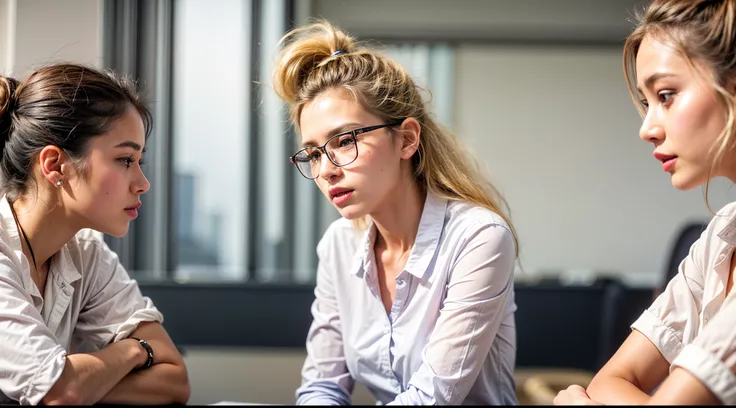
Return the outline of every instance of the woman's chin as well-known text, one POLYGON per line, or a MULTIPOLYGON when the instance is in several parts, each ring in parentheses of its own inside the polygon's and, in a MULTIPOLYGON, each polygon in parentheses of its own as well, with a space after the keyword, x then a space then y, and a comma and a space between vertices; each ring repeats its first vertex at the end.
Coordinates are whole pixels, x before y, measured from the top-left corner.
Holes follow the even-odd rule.
POLYGON ((363 211, 355 206, 348 206, 338 210, 339 214, 344 218, 350 220, 354 220, 362 218, 367 214, 363 211))
POLYGON ((109 226, 106 228, 99 230, 104 233, 117 238, 121 238, 125 236, 128 232, 129 228, 129 222, 124 225, 109 226))
POLYGON ((683 172, 674 172, 671 177, 671 182, 673 186, 677 189, 682 191, 686 191, 691 190, 702 185, 707 181, 707 177, 694 177, 683 172))

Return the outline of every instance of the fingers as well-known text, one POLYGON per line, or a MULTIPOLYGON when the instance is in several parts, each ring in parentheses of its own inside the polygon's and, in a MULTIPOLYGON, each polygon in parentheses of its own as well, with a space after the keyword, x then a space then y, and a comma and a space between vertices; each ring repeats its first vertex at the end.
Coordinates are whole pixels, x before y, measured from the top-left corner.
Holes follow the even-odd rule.
POLYGON ((553 400, 553 405, 591 405, 595 404, 588 396, 584 388, 578 385, 571 385, 566 389, 559 392, 557 396, 553 400))

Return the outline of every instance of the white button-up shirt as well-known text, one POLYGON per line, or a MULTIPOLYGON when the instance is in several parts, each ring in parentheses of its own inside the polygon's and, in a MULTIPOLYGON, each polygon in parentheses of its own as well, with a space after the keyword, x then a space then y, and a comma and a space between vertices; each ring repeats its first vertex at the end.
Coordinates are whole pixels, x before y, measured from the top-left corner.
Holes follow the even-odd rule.
POLYGON ((302 372, 303 382, 297 393, 297 404, 348 404, 355 380, 366 386, 380 404, 517 404, 514 380, 516 341, 514 314, 513 272, 515 263, 515 244, 509 227, 501 217, 486 209, 465 202, 444 200, 428 194, 420 221, 416 239, 405 267, 396 277, 396 296, 388 315, 381 300, 373 248, 377 232, 373 224, 364 232, 356 230, 350 221, 341 218, 331 225, 318 245, 319 266, 312 313, 314 319, 307 337, 307 357, 302 372))
POLYGON ((670 364, 671 368, 680 367, 690 372, 711 390, 724 404, 731 405, 736 404, 736 375, 731 371, 736 365, 736 302, 733 290, 726 296, 725 290, 731 272, 730 265, 736 243, 736 203, 731 203, 718 212, 713 218, 699 239, 693 244, 688 255, 680 264, 678 273, 669 283, 664 291, 632 326, 650 339, 670 364))
POLYGON ((22 252, 20 235, 7 199, 3 196, 0 200, 0 403, 38 404, 59 378, 65 365, 67 354, 100 350, 110 343, 127 338, 142 321, 163 322, 163 317, 148 297, 143 297, 136 282, 131 279, 119 262, 116 254, 110 250, 96 231, 82 230, 56 254, 52 257, 44 294, 40 293, 30 275, 29 261, 22 252))

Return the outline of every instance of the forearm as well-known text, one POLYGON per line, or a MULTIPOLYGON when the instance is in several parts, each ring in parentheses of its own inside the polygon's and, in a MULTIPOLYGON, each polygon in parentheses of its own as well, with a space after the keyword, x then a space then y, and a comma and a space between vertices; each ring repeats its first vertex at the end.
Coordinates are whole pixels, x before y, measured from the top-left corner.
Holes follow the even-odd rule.
POLYGON ((67 355, 67 360, 61 376, 42 400, 44 405, 86 405, 96 403, 130 372, 144 361, 145 355, 135 340, 125 340, 113 344, 97 352, 86 354, 75 354, 67 355))
POLYGON ((410 386, 407 390, 397 395, 394 400, 385 405, 437 405, 438 402, 434 396, 429 395, 414 387, 410 386))
POLYGON ((646 404, 651 397, 630 381, 619 377, 602 375, 598 374, 591 382, 586 391, 589 397, 596 402, 606 405, 641 405, 646 404))
POLYGON ((183 366, 165 363, 155 364, 147 369, 131 373, 119 382, 102 398, 101 402, 117 404, 168 404, 177 403, 184 404, 189 400, 190 390, 187 372, 183 366))
POLYGON ((300 387, 297 391, 297 398, 296 405, 316 405, 339 406, 346 406, 351 405, 351 401, 350 394, 345 392, 337 383, 330 381, 323 381, 321 382, 314 382, 300 387))
POLYGON ((695 376, 683 368, 676 367, 671 374, 661 385, 654 394, 648 403, 650 405, 720 405, 724 403, 700 380, 695 376))

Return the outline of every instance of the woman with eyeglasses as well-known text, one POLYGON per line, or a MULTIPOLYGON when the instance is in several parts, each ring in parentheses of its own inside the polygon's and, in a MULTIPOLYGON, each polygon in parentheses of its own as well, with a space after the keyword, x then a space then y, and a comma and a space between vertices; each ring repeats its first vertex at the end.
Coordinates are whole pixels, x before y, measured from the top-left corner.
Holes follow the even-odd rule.
POLYGON ((298 404, 348 405, 355 381, 365 385, 380 404, 516 404, 514 373, 516 347, 514 313, 513 273, 517 256, 517 238, 510 221, 501 211, 502 196, 485 180, 458 141, 428 114, 417 85, 399 64, 376 52, 358 47, 347 33, 325 21, 297 28, 284 37, 274 76, 275 91, 291 107, 292 121, 299 134, 302 148, 290 158, 300 173, 315 184, 343 217, 331 224, 317 246, 319 261, 312 322, 306 342, 307 356, 302 372, 302 383, 296 394, 298 404))
MULTIPOLYGON (((704 185, 707 194, 710 179, 722 176, 736 183, 736 0, 657 0, 650 3, 640 17, 637 26, 624 44, 624 69, 631 93, 644 119, 638 136, 652 146, 654 159, 660 162, 675 188, 686 191, 704 185)), ((733 290, 736 267, 736 203, 730 203, 717 212, 680 266, 677 274, 656 299, 633 324, 631 334, 593 379, 587 390, 576 384, 558 394, 553 402, 560 405, 604 404, 619 405, 648 404, 653 405, 736 404, 736 297, 733 290)))

